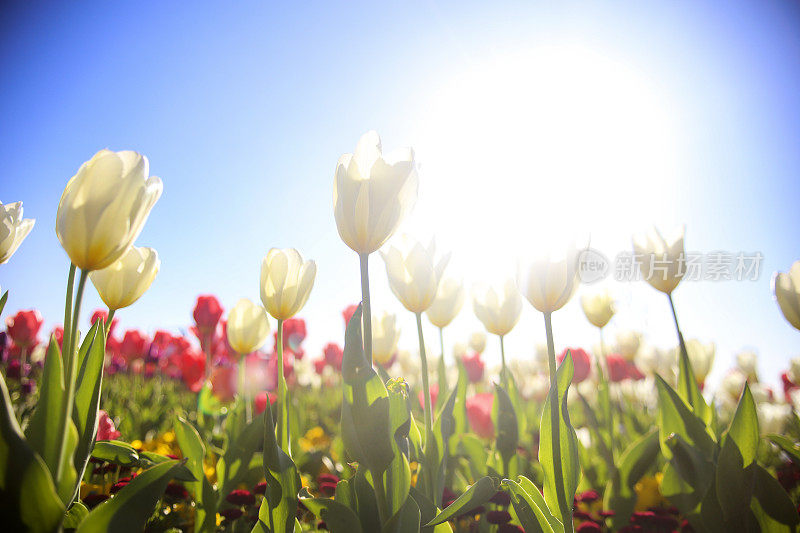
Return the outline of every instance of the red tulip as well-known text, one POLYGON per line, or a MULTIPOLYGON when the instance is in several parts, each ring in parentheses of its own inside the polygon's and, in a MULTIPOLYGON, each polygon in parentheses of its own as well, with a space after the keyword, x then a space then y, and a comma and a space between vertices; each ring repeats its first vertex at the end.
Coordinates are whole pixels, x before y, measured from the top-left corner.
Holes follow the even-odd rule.
MULTIPOLYGON (((635 380, 643 380, 646 376, 638 368, 633 361, 627 361, 627 374, 628 378, 635 380)), ((702 383, 700 387, 702 391, 702 383)))
POLYGON ((629 377, 628 372, 628 363, 620 354, 611 354, 606 357, 606 362, 608 370, 608 377, 611 382, 619 382, 629 377))
POLYGON ((277 398, 275 395, 269 392, 259 392, 254 399, 254 407, 256 414, 260 414, 264 412, 267 406, 267 402, 270 405, 274 404, 277 398))
MULTIPOLYGON (((439 387, 437 383, 434 383, 429 385, 431 400, 432 411, 435 406, 436 406, 438 398, 439 391, 439 387)), ((424 411, 424 390, 420 389, 418 396, 420 406, 424 411)))
POLYGON ((143 359, 147 354, 149 347, 149 339, 138 330, 127 330, 119 347, 120 355, 126 360, 128 364, 138 359, 143 359))
POLYGON ((798 388, 798 385, 792 382, 788 375, 788 371, 785 371, 780 375, 784 391, 784 395, 786 403, 791 403, 791 392, 798 388))
POLYGON ((54 328, 51 334, 54 336, 59 347, 63 350, 63 340, 64 330, 63 326, 58 325, 54 328))
POLYGON ((210 378, 212 391, 217 398, 224 402, 231 401, 234 399, 237 391, 237 368, 234 366, 218 366, 213 369, 210 378))
POLYGON ((179 364, 181 371, 181 376, 184 383, 194 392, 198 392, 202 387, 204 381, 206 360, 204 355, 195 349, 190 348, 183 351, 180 356, 179 364))
POLYGON ((345 325, 346 327, 349 322, 358 307, 358 304, 352 304, 347 307, 342 311, 342 315, 344 319, 345 325))
POLYGON ((325 361, 332 366, 335 370, 340 371, 342 367, 343 351, 341 347, 335 343, 330 343, 325 346, 323 350, 325 361))
POLYGON ((323 355, 323 357, 314 361, 313 363, 315 371, 318 375, 322 375, 324 372, 324 370, 328 364, 326 360, 323 355))
MULTIPOLYGON (((91 317, 90 321, 93 326, 96 321, 102 319, 105 324, 108 318, 108 314, 105 310, 99 309, 95 310, 91 317)), ((113 335, 114 330, 118 322, 118 318, 113 318, 109 327, 108 336, 113 335)))
POLYGON ((7 332, 9 336, 15 344, 22 348, 30 348, 38 344, 38 334, 43 322, 41 315, 37 310, 20 310, 17 314, 7 319, 7 332))
POLYGON ((571 353, 574 369, 574 373, 572 381, 575 384, 580 383, 586 379, 589 375, 591 370, 591 361, 589 356, 582 348, 569 348, 564 350, 558 358, 559 365, 561 364, 566 356, 567 350, 571 353))
POLYGON ((473 383, 477 383, 482 380, 484 373, 485 365, 479 353, 475 353, 470 357, 467 356, 461 357, 470 382, 473 383))
POLYGON ((479 436, 487 439, 494 437, 494 427, 491 415, 494 398, 494 393, 480 393, 466 399, 466 407, 467 415, 472 431, 479 436))
MULTIPOLYGON (((300 318, 290 318, 283 322, 283 342, 284 356, 288 350, 297 359, 302 359, 304 352, 300 345, 306 337, 306 325, 304 319, 300 318)), ((274 344, 276 350, 277 348, 277 330, 274 334, 274 344)))
POLYGON ((216 329, 220 319, 223 313, 223 309, 218 299, 213 295, 199 295, 193 313, 193 317, 198 330, 203 336, 211 335, 216 329))
POLYGON ((106 440, 114 440, 119 439, 121 435, 119 431, 117 431, 113 420, 104 410, 98 410, 98 426, 96 438, 97 441, 106 440))

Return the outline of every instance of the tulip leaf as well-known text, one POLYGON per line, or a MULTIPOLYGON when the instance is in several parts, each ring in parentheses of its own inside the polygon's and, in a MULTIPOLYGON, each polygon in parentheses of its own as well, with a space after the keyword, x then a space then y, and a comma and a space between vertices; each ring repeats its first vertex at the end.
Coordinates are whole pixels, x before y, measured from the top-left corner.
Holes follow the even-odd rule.
POLYGON ((620 457, 617 469, 608 482, 604 495, 604 509, 614 509, 615 514, 611 519, 615 529, 620 528, 629 523, 630 516, 633 512, 637 498, 635 490, 635 485, 656 462, 660 449, 658 434, 658 430, 654 427, 652 430, 635 441, 624 451, 620 457))
POLYGON ((694 488, 697 493, 701 495, 705 493, 713 482, 714 478, 714 464, 708 459, 703 454, 700 450, 690 444, 679 434, 672 434, 666 439, 666 444, 670 452, 670 461, 684 481, 694 488))
MULTIPOLYGON (((78 362, 79 368, 76 384, 74 405, 72 418, 78 432, 78 443, 74 456, 74 463, 78 480, 82 479, 96 438, 98 422, 98 414, 105 356, 105 331, 103 327, 103 322, 98 320, 94 324, 90 330, 80 348, 78 362)), ((74 497, 79 489, 79 483, 76 483, 75 490, 74 497)))
POLYGON ((195 521, 195 531, 198 532, 213 529, 216 525, 217 499, 215 494, 209 490, 210 486, 204 472, 204 461, 206 454, 206 449, 202 439, 194 426, 182 417, 176 417, 174 428, 176 440, 186 461, 185 465, 196 481, 190 482, 186 484, 196 502, 195 521))
POLYGON ((15 416, 3 375, 0 372, 0 520, 7 531, 29 531, 37 533, 48 533, 57 529, 65 512, 64 505, 59 497, 47 466, 43 460, 25 440, 15 416))
POLYGON ((76 533, 102 533, 110 531, 122 533, 137 533, 142 531, 146 523, 151 516, 157 502, 163 494, 166 487, 181 462, 177 460, 170 460, 147 469, 133 479, 113 497, 100 504, 85 517, 78 528, 76 533))
POLYGON ((409 497, 406 500, 403 507, 383 526, 382 533, 420 533, 420 528, 421 512, 414 499, 409 497))
POLYGON ((300 493, 300 501, 316 516, 325 522, 327 529, 333 533, 361 533, 362 529, 357 515, 347 506, 335 500, 324 498, 314 498, 309 495, 305 488, 300 493))
MULTIPOLYGON (((739 447, 733 438, 726 438, 718 456, 715 477, 715 482, 712 487, 724 521, 730 524, 741 524, 746 522, 752 495, 754 478, 752 469, 745 469, 746 464, 739 447)), ((721 522, 717 513, 717 523, 721 522)), ((704 501, 703 511, 706 512, 704 501)))
POLYGON ((754 460, 755 462, 759 439, 759 432, 757 412, 755 402, 749 387, 746 383, 733 418, 728 429, 725 441, 732 439, 737 447, 743 462, 743 467, 748 467, 754 460))
POLYGON ((555 378, 555 388, 552 384, 547 399, 544 405, 540 428, 539 460, 544 472, 544 494, 548 507, 552 509, 560 509, 559 498, 568 505, 572 502, 580 479, 580 470, 578 441, 576 433, 571 423, 567 406, 568 389, 573 377, 574 369, 571 355, 569 351, 557 370, 555 378), (560 408, 558 413, 559 437, 559 442, 555 444, 550 436, 555 435, 552 422, 551 399, 554 394, 557 399, 557 404, 560 408), (557 463, 561 468, 562 487, 565 492, 559 496, 556 487, 557 463), (558 460, 554 444, 559 447, 558 460))
POLYGON ((456 390, 452 390, 448 397, 432 428, 432 434, 427 437, 425 443, 423 466, 420 476, 423 492, 437 507, 441 506, 441 500, 444 487, 448 453, 447 444, 455 429, 455 420, 453 416, 455 401, 456 390))
MULTIPOLYGON (((563 527, 558 522, 558 529, 554 529, 553 525, 544 512, 549 514, 549 510, 543 511, 539 505, 523 487, 515 481, 509 479, 505 479, 501 482, 508 490, 510 494, 512 504, 517 515, 526 533, 537 533, 541 532, 548 533, 553 533, 557 531, 563 531, 563 527)), ((538 490, 534 486, 534 491, 539 494, 538 490)), ((540 502, 544 503, 543 498, 540 502)))
POLYGON ((390 401, 390 430, 394 438, 392 442, 394 457, 388 468, 380 476, 380 481, 383 485, 388 505, 388 516, 390 517, 401 511, 407 498, 411 484, 411 472, 408 457, 409 442, 408 437, 411 422, 408 401, 408 386, 401 380, 390 380, 388 390, 390 401))
POLYGON ((89 511, 85 505, 79 501, 75 501, 70 507, 65 516, 62 525, 65 530, 76 529, 89 513, 89 511))
POLYGON ((688 445, 697 447, 708 458, 712 457, 717 447, 712 435, 704 422, 693 413, 687 403, 657 374, 655 377, 659 399, 659 408, 657 418, 657 424, 659 428, 659 438, 662 452, 667 459, 672 458, 672 453, 666 441, 673 433, 679 435, 688 445))
POLYGON ((91 456, 92 458, 123 466, 130 466, 138 464, 140 460, 138 452, 131 446, 127 443, 120 441, 112 440, 110 441, 97 441, 93 448, 91 456))
POLYGON ((710 424, 713 418, 713 411, 704 398, 695 377, 685 344, 681 335, 680 340, 680 353, 678 387, 678 394, 687 404, 690 408, 692 412, 706 424, 710 424))
POLYGON ((355 475, 351 480, 357 503, 359 519, 363 530, 369 532, 381 530, 381 526, 377 501, 375 495, 374 488, 363 469, 360 466, 355 475))
POLYGON ((493 495, 497 492, 499 484, 496 478, 485 476, 472 485, 460 496, 446 508, 436 515, 433 520, 429 521, 425 526, 431 526, 440 524, 483 505, 490 500, 493 495))
POLYGON ((754 495, 766 515, 778 522, 789 526, 795 529, 800 522, 800 517, 794 504, 788 494, 774 476, 761 466, 756 463, 750 466, 755 470, 754 475, 754 495))
POLYGON ((386 470, 394 458, 394 453, 390 428, 390 400, 385 386, 365 356, 362 345, 361 322, 361 308, 359 305, 347 326, 342 366, 343 386, 343 400, 341 410, 341 420, 342 436, 346 450, 351 459, 360 463, 374 473, 379 474, 386 470))
POLYGON ((295 529, 297 502, 297 494, 301 487, 300 478, 296 467, 290 456, 279 446, 276 435, 276 430, 270 407, 264 410, 264 431, 263 460, 264 472, 267 484, 267 491, 259 509, 259 520, 268 526, 270 533, 292 533, 295 529))
MULTIPOLYGON (((410 488, 410 495, 414 500, 420 510, 420 523, 425 524, 431 521, 440 511, 431 500, 415 487, 410 488)), ((453 533, 448 521, 434 526, 422 526, 419 533, 453 533)))
POLYGON ((494 384, 495 389, 494 396, 494 401, 492 407, 492 419, 495 427, 496 435, 495 445, 502 458, 504 466, 504 475, 508 475, 508 466, 512 458, 516 453, 519 437, 519 426, 514 406, 506 390, 498 384, 494 384))
POLYGON ((254 455, 262 446, 264 435, 264 417, 256 417, 253 421, 245 426, 239 434, 229 440, 229 444, 223 456, 218 463, 225 469, 220 493, 225 495, 238 486, 247 474, 249 466, 254 455))
POLYGON ((3 292, 2 296, 0 296, 0 313, 1 315, 3 311, 8 297, 9 291, 7 290, 3 292))

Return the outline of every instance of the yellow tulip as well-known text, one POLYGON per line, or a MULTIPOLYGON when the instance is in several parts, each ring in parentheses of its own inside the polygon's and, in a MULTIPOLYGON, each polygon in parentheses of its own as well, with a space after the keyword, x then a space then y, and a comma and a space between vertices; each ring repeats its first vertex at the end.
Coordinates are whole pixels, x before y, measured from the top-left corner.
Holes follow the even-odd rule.
POLYGON ((391 246, 381 253, 385 263, 390 287, 392 291, 401 303, 411 312, 420 313, 428 309, 437 295, 440 279, 449 260, 449 253, 436 260, 435 244, 432 240, 427 248, 420 243, 406 236, 399 247, 391 246))
POLYGON ((16 202, 4 205, 0 201, 0 264, 7 263, 16 250, 32 229, 36 219, 23 219, 23 209, 22 202, 16 202))
POLYGON ((260 280, 261 300, 270 315, 279 320, 284 320, 290 318, 300 311, 305 304, 308 298, 314 283, 316 272, 316 265, 314 261, 304 261, 300 253, 293 248, 285 249, 271 248, 262 261, 260 280))
POLYGON ((413 206, 417 198, 418 180, 413 150, 409 148, 399 150, 383 157, 379 135, 374 131, 370 131, 361 137, 353 154, 344 154, 338 162, 335 174, 333 197, 335 219, 340 236, 349 247, 360 254, 369 254, 377 250, 392 236, 405 215, 413 206))
POLYGON ((375 361, 381 364, 387 364, 395 353, 400 335, 400 329, 397 327, 395 315, 388 313, 384 313, 379 316, 373 316, 372 323, 372 341, 373 357, 375 361))
POLYGON ((135 152, 129 151, 113 152, 109 150, 102 150, 81 166, 76 175, 69 180, 61 198, 57 211, 56 230, 59 241, 73 263, 83 270, 97 270, 107 267, 119 259, 126 253, 140 233, 152 207, 161 195, 162 183, 158 177, 148 177, 149 167, 147 158, 135 152))
MULTIPOLYGON (((477 318, 481 321, 488 332, 496 335, 503 336, 510 332, 519 321, 522 307, 522 300, 516 285, 512 279, 506 279, 501 288, 483 284, 476 284, 473 288, 473 309, 477 318)), ((474 349, 481 346, 473 346, 474 349)), ((485 349, 485 338, 483 345, 485 349)))
POLYGON ((677 286, 685 273, 684 262, 684 236, 685 228, 681 226, 675 230, 668 238, 664 238, 658 229, 653 227, 643 234, 633 237, 633 248, 642 273, 648 283, 656 289, 666 294, 670 294, 677 286))
POLYGON ((613 316, 615 312, 615 303, 613 298, 608 290, 604 290, 593 294, 586 294, 581 298, 581 302, 584 313, 588 321, 596 327, 601 328, 605 327, 613 316))
POLYGON ((573 245, 561 256, 546 256, 537 258, 525 267, 521 267, 518 272, 518 284, 521 292, 536 309, 543 313, 550 313, 563 307, 569 300, 574 293, 579 283, 577 264, 578 253, 573 245))
POLYGON ((451 278, 445 278, 441 280, 437 294, 433 302, 426 312, 429 320, 436 327, 443 328, 450 324, 460 311, 463 305, 464 299, 464 291, 462 283, 458 280, 451 278))
POLYGON ((105 268, 90 272, 89 276, 104 303, 112 310, 120 309, 131 305, 137 300, 148 290, 155 278, 160 268, 160 261, 157 253, 153 248, 133 246, 121 258, 105 268))
POLYGON ((773 279, 773 290, 775 297, 782 312, 787 321, 798 330, 800 330, 800 261, 795 261, 788 273, 777 273, 773 279))
POLYGON ((228 342, 237 353, 248 354, 263 346, 269 335, 270 327, 265 309, 246 298, 239 300, 229 313, 226 324, 226 330, 228 342))

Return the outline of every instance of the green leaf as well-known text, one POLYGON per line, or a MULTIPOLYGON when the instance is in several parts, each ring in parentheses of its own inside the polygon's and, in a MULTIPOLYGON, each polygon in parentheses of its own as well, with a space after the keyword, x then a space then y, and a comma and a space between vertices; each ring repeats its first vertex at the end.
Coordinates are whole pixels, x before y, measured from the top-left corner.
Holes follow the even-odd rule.
POLYGON ((751 466, 755 470, 754 475, 755 479, 754 490, 754 495, 765 513, 770 517, 776 521, 794 528, 800 523, 800 516, 791 499, 775 477, 774 477, 765 469, 756 463, 751 466))
POLYGON ((557 460, 552 436, 554 432, 551 414, 551 395, 556 395, 557 403, 560 407, 558 419, 559 429, 559 443, 560 464, 565 494, 560 496, 567 505, 571 505, 580 480, 580 469, 578 443, 576 432, 571 424, 567 407, 568 389, 572 380, 574 369, 571 355, 569 351, 557 370, 555 388, 552 385, 543 409, 540 430, 539 460, 544 472, 544 496, 549 509, 559 509, 559 500, 556 490, 556 466, 557 460))
POLYGON ((766 436, 776 445, 789 455, 790 459, 800 467, 800 444, 795 443, 794 441, 782 435, 771 434, 766 436))
POLYGON ((526 492, 542 512, 554 531, 558 531, 563 528, 563 525, 548 507, 541 491, 531 480, 524 476, 518 476, 518 482, 519 486, 526 491, 526 492))
POLYGON ((680 398, 684 400, 694 414, 703 421, 706 425, 711 424, 713 417, 713 411, 706 402, 703 396, 695 377, 682 336, 680 338, 680 359, 679 363, 678 392, 680 398))
POLYGON ((657 429, 653 428, 650 432, 633 442, 620 457, 616 473, 608 482, 604 495, 604 508, 615 510, 615 516, 611 518, 614 528, 620 528, 627 524, 633 512, 637 498, 635 490, 635 485, 656 462, 660 449, 657 429))
POLYGON ((0 315, 4 309, 5 305, 6 304, 9 292, 7 289, 6 292, 5 290, 0 298, 0 315))
POLYGON ((756 405, 748 385, 746 383, 744 388, 735 413, 727 432, 727 436, 734 441, 743 461, 743 467, 749 466, 756 458, 759 439, 759 431, 756 405))
POLYGON ((465 369, 463 363, 459 357, 456 362, 458 369, 458 379, 455 390, 456 394, 455 402, 453 412, 453 418, 455 422, 455 430, 448 443, 450 456, 456 455, 461 437, 465 435, 469 430, 466 409, 466 397, 468 382, 468 377, 465 369))
POLYGON ((390 401, 390 430, 393 436, 392 444, 394 456, 388 468, 381 474, 379 478, 384 488, 389 509, 388 517, 393 516, 402 510, 407 498, 411 484, 411 472, 408 457, 409 442, 408 437, 411 421, 408 400, 408 386, 401 380, 390 380, 388 389, 390 401))
POLYGON ((374 488, 367 476, 364 467, 360 466, 355 475, 351 480, 356 498, 358 509, 357 513, 359 517, 363 531, 368 532, 381 531, 381 525, 376 497, 375 496, 374 488))
POLYGON ((264 430, 263 463, 267 486, 267 491, 259 509, 259 520, 265 523, 272 533, 293 533, 295 525, 295 518, 297 506, 297 494, 301 487, 300 478, 296 467, 290 456, 280 448, 276 436, 276 431, 270 408, 264 410, 264 430))
MULTIPOLYGON (((492 408, 492 417, 496 433, 496 438, 495 445, 503 460, 504 466, 504 470, 507 470, 511 459, 516 453, 519 437, 519 425, 515 409, 510 397, 504 388, 497 384, 494 384, 495 389, 494 396, 495 396, 492 408)), ((508 471, 504 471, 504 475, 508 475, 508 471)))
POLYGON ((675 434, 671 434, 666 441, 671 457, 670 462, 676 469, 682 479, 695 489, 698 494, 705 494, 714 479, 714 465, 710 460, 706 459, 700 450, 694 447, 685 441, 681 435, 675 434))
POLYGON ((85 338, 78 353, 78 369, 72 418, 78 433, 78 439, 73 461, 77 475, 73 496, 77 495, 79 488, 79 482, 83 477, 97 434, 98 414, 105 356, 105 332, 102 321, 96 321, 85 338))
MULTIPOLYGON (((718 458, 713 489, 717 499, 724 521, 733 524, 741 524, 746 522, 753 490, 753 470, 745 468, 744 460, 735 440, 731 438, 725 439, 718 458)), ((717 514, 717 523, 721 522, 717 514)))
POLYGON ((63 524, 63 529, 76 529, 89 513, 89 510, 79 501, 75 501, 71 506, 67 512, 64 519, 63 524))
POLYGON ((426 527, 440 524, 456 516, 460 515, 484 504, 497 492, 499 485, 498 481, 494 478, 487 476, 480 479, 472 485, 458 498, 453 503, 436 515, 436 517, 425 525, 426 527))
POLYGON ((112 440, 110 441, 97 441, 92 451, 91 457, 96 459, 123 466, 131 466, 136 464, 140 461, 138 452, 131 446, 127 443, 120 441, 112 440))
POLYGON ((300 500, 313 514, 325 522, 329 531, 333 533, 361 533, 362 529, 357 515, 349 508, 341 503, 331 499, 310 497, 305 489, 302 490, 300 500))
POLYGON ((217 468, 222 467, 223 474, 220 493, 226 495, 241 483, 247 474, 249 466, 255 453, 262 447, 264 436, 264 418, 256 417, 253 421, 245 426, 240 433, 230 440, 227 448, 217 468))
POLYGON ((668 459, 672 458, 672 453, 666 441, 673 433, 680 436, 688 445, 697 447, 705 457, 710 459, 718 448, 713 438, 713 434, 703 421, 694 414, 688 405, 660 376, 655 376, 659 399, 659 407, 657 419, 657 424, 659 428, 659 438, 663 455, 668 459))
POLYGON ((138 533, 142 531, 146 523, 152 514, 156 504, 163 494, 176 469, 182 462, 175 460, 171 460, 160 464, 144 471, 134 478, 121 490, 114 497, 103 502, 90 512, 77 529, 77 533, 103 533, 111 531, 118 533, 138 533))
POLYGON ((420 533, 420 523, 421 515, 420 510, 413 498, 407 498, 401 510, 390 519, 385 525, 382 530, 383 533, 420 533))
POLYGON ((424 494, 439 508, 442 503, 442 494, 444 489, 448 455, 448 443, 455 430, 455 420, 453 414, 457 390, 453 390, 449 395, 441 411, 435 421, 432 430, 432 435, 426 438, 426 447, 424 451, 423 469, 420 475, 424 494))
MULTIPOLYGON (((420 523, 425 524, 433 520, 440 510, 431 500, 420 491, 413 486, 410 490, 410 495, 414 500, 420 510, 420 523)), ((420 528, 420 533, 453 533, 448 521, 434 526, 424 527, 420 528)))
POLYGON ((194 426, 182 417, 176 417, 174 428, 177 443, 186 461, 185 465, 196 481, 186 483, 187 488, 193 496, 196 502, 195 521, 195 532, 213 530, 216 526, 217 499, 204 473, 204 461, 206 454, 206 449, 202 439, 194 426))
MULTIPOLYGON (((552 523, 547 517, 545 513, 533 499, 529 493, 518 483, 509 479, 505 479, 502 483, 509 491, 513 507, 526 533, 535 533, 539 532, 550 533, 557 531, 564 531, 559 522, 559 529, 554 529, 552 523)), ((538 489, 533 490, 538 494, 538 489)), ((550 514, 549 510, 545 511, 550 514)))
POLYGON ((342 436, 347 453, 351 459, 360 463, 376 474, 382 473, 394 459, 390 426, 390 403, 386 387, 365 356, 362 345, 361 322, 361 308, 359 304, 347 327, 342 367, 343 387, 343 398, 341 410, 342 436))
POLYGON ((2 373, 0 373, 0 522, 7 531, 28 531, 36 533, 50 533, 58 527, 64 515, 65 509, 58 495, 47 466, 41 458, 27 443, 17 422, 2 373))

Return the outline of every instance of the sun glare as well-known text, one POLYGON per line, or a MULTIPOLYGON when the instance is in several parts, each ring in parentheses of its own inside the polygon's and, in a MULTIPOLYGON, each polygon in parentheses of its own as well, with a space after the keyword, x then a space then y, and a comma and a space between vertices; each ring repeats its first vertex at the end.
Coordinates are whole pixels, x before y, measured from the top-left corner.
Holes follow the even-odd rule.
POLYGON ((424 233, 434 227, 443 246, 452 247, 468 280, 497 278, 497 265, 513 265, 515 258, 508 255, 515 250, 536 250, 552 245, 564 245, 571 236, 591 235, 592 245, 614 253, 630 245, 631 220, 645 223, 670 217, 664 210, 675 201, 676 151, 674 117, 670 117, 670 104, 651 82, 633 69, 593 51, 574 47, 541 47, 526 53, 497 57, 454 76, 435 91, 418 122, 420 129, 414 136, 423 179, 419 205, 410 230, 424 233))

